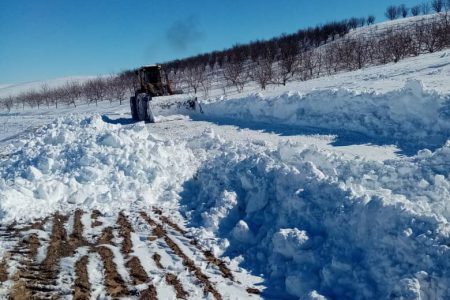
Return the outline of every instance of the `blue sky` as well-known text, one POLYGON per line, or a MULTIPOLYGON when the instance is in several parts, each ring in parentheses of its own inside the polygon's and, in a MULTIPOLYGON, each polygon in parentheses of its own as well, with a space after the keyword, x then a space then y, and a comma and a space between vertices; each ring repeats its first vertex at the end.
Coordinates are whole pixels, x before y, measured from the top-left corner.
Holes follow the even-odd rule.
POLYGON ((284 33, 294 32, 299 29, 333 20, 338 20, 354 16, 360 17, 372 14, 376 16, 378 22, 384 20, 384 12, 387 5, 405 3, 408 7, 423 1, 414 0, 394 1, 384 0, 244 0, 70 0, 0 0, 0 84, 40 80, 73 75, 92 75, 112 73, 146 64, 166 61, 212 50, 218 50, 229 47, 236 43, 244 43, 252 40, 269 38, 284 33))

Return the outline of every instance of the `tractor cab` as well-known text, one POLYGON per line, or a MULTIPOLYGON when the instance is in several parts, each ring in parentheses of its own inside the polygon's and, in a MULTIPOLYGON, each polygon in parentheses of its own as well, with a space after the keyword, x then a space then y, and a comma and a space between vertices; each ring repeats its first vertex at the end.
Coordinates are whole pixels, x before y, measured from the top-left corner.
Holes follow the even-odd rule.
POLYGON ((152 65, 150 66, 144 66, 138 69, 136 72, 139 81, 140 87, 136 94, 141 93, 145 93, 153 97, 157 96, 172 95, 172 90, 170 86, 168 78, 162 67, 159 65, 152 65))

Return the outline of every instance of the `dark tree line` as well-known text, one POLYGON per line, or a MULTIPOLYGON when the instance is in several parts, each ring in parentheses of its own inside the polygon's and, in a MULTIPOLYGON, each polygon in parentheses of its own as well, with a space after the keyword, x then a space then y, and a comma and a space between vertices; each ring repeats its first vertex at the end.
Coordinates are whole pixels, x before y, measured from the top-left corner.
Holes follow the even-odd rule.
POLYGON ((360 27, 373 24, 375 21, 375 16, 370 16, 366 18, 352 18, 347 20, 331 22, 326 24, 301 30, 293 34, 286 35, 263 41, 256 41, 243 45, 236 45, 231 48, 220 51, 216 51, 182 59, 180 59, 164 63, 165 68, 170 71, 176 73, 185 69, 202 65, 208 65, 211 69, 217 66, 221 68, 226 63, 234 63, 237 59, 246 58, 251 58, 255 63, 259 57, 263 56, 269 48, 274 56, 281 46, 290 43, 296 43, 304 48, 310 48, 317 47, 344 36, 351 30, 360 27))
MULTIPOLYGON (((216 61, 212 63, 208 62, 204 68, 184 66, 172 67, 170 74, 172 81, 176 81, 181 85, 186 81, 185 76, 193 70, 198 73, 203 71, 203 75, 196 78, 214 78, 213 82, 221 83, 223 91, 232 86, 239 92, 243 90, 246 84, 252 81, 258 84, 262 90, 271 84, 283 85, 292 80, 307 80, 315 77, 333 74, 338 72, 355 70, 370 66, 400 61, 401 59, 426 53, 430 53, 450 47, 450 15, 442 14, 434 17, 411 23, 398 24, 383 31, 379 30, 363 34, 348 35, 328 42, 317 47, 304 40, 300 41, 290 34, 269 42, 253 42, 245 47, 237 46, 227 50, 226 55, 221 64, 216 61)), ((189 76, 190 80, 183 86, 195 93, 202 90, 195 87, 192 81, 193 77, 189 76)), ((200 66, 205 66, 203 60, 197 60, 200 66)), ((192 58, 190 62, 192 66, 196 60, 192 58)), ((199 79, 196 86, 201 86, 199 79)))

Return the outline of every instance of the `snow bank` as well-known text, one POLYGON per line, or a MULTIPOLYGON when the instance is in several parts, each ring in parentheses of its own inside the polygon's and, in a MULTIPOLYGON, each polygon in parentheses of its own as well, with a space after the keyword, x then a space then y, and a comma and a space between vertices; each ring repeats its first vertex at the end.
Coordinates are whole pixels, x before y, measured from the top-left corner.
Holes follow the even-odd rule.
POLYGON ((228 118, 252 122, 260 122, 319 128, 335 131, 351 131, 358 132, 375 139, 387 139, 393 142, 404 141, 426 147, 433 147, 442 146, 450 135, 450 98, 425 89, 420 81, 411 80, 401 89, 385 93, 365 92, 357 92, 344 89, 329 89, 313 91, 304 95, 298 92, 290 92, 271 97, 265 97, 259 93, 242 98, 218 101, 202 104, 207 117, 228 118))
POLYGON ((105 213, 116 212, 121 209, 130 209, 140 206, 144 207, 156 201, 173 200, 182 182, 189 177, 195 168, 190 169, 183 166, 196 164, 192 153, 181 143, 166 142, 151 134, 149 129, 143 122, 128 126, 114 125, 103 122, 99 115, 85 119, 77 117, 61 118, 17 142, 18 151, 7 160, 0 160, 0 218, 3 222, 41 217, 58 210, 67 211, 79 206, 87 210, 96 208, 105 213))
POLYGON ((215 249, 233 257, 242 256, 246 268, 266 275, 268 288, 266 292, 279 298, 310 299, 406 299, 445 299, 450 297, 450 163, 450 143, 433 153, 425 150, 413 158, 382 163, 360 160, 345 160, 335 154, 296 144, 283 144, 275 151, 258 151, 251 148, 222 143, 222 148, 218 149, 216 144, 216 156, 201 167, 193 179, 185 183, 182 202, 184 211, 193 226, 200 228, 193 231, 202 241, 215 236, 222 237, 222 249, 215 249))
POLYGON ((450 297, 450 174, 450 142, 434 152, 423 150, 413 157, 382 162, 346 158, 336 152, 330 152, 302 144, 283 143, 273 150, 255 143, 235 143, 224 140, 211 131, 198 135, 188 135, 181 141, 167 141, 151 133, 152 127, 141 123, 126 125, 106 123, 97 115, 86 119, 72 116, 60 119, 31 133, 17 144, 17 152, 8 158, 0 159, 0 221, 5 222, 41 217, 58 210, 67 211, 80 207, 85 210, 96 209, 108 214, 124 209, 129 211, 146 208, 152 204, 181 209, 192 227, 192 233, 215 251, 243 261, 243 266, 267 279, 267 294, 276 298, 315 299, 378 299, 386 298, 421 299, 444 299, 450 297))

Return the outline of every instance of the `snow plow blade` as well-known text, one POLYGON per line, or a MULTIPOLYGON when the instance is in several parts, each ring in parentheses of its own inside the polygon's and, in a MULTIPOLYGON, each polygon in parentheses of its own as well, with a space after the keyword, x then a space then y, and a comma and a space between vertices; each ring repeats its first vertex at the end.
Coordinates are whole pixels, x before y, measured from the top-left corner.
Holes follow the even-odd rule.
POLYGON ((155 123, 155 113, 158 114, 165 115, 177 113, 182 114, 199 113, 203 114, 204 112, 202 107, 197 97, 186 97, 186 95, 177 95, 156 97, 152 98, 149 94, 142 93, 130 98, 130 103, 132 119, 137 122, 142 121, 149 123, 155 123))

